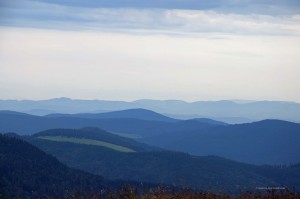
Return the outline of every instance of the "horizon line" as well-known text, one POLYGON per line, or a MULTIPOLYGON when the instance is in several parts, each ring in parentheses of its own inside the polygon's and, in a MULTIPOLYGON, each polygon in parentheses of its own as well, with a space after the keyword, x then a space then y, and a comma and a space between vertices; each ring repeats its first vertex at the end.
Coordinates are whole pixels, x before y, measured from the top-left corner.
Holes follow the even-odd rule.
POLYGON ((259 102, 276 102, 291 103, 295 103, 300 104, 300 102, 296 101, 281 100, 269 99, 261 99, 257 100, 251 99, 216 99, 200 100, 191 101, 180 99, 157 99, 145 98, 141 98, 133 100, 122 100, 108 99, 90 98, 88 99, 84 98, 80 98, 62 97, 52 97, 54 98, 34 99, 30 99, 26 98, 20 99, 11 99, 13 98, 6 99, 0 98, 0 101, 39 101, 58 100, 71 100, 76 101, 74 100, 89 101, 98 101, 117 102, 124 102, 131 103, 145 100, 154 101, 178 101, 187 103, 206 102, 223 102, 227 101, 228 102, 232 102, 238 104, 243 104, 259 102))

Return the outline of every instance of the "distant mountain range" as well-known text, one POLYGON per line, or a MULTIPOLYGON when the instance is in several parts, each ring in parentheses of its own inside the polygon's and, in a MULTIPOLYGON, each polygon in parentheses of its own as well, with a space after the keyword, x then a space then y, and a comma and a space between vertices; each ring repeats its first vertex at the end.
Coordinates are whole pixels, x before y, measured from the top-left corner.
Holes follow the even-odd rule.
POLYGON ((216 119, 228 123, 242 123, 267 119, 277 119, 295 122, 300 122, 300 104, 292 102, 270 101, 225 100, 221 101, 199 101, 190 103, 188 102, 177 100, 139 100, 131 102, 117 101, 91 100, 74 100, 67 98, 59 98, 55 99, 43 100, 38 101, 28 100, 0 100, 0 110, 9 110, 37 115, 45 115, 55 113, 65 113, 69 114, 80 113, 97 113, 130 109, 143 108, 174 117, 179 118, 191 119, 196 117, 216 119))
POLYGON ((156 113, 156 112, 144 109, 131 109, 127 110, 123 110, 110 112, 100 113, 94 114, 96 113, 67 114, 50 114, 45 116, 50 118, 65 117, 76 117, 80 118, 97 119, 114 119, 123 118, 138 119, 154 121, 173 122, 179 121, 178 120, 156 113))
MULTIPOLYGON (((176 120, 148 110, 140 109, 128 110, 97 114, 59 114, 43 116, 35 116, 18 112, 4 111, 0 111, 0 132, 13 132, 22 135, 30 135, 42 131, 49 132, 46 130, 55 128, 64 129, 78 129, 86 127, 90 127, 84 129, 94 129, 92 127, 96 127, 107 131, 106 134, 103 130, 102 138, 109 136, 108 132, 113 133, 115 137, 121 137, 133 138, 137 141, 161 148, 189 153, 195 155, 215 155, 242 162, 254 164, 286 165, 300 163, 300 124, 278 120, 266 120, 258 122, 243 124, 230 125, 217 121, 205 118, 185 120, 176 120)), ((119 149, 121 150, 136 151, 137 144, 135 148, 119 149)))
POLYGON ((265 164, 276 165, 283 164, 287 165, 296 163, 300 163, 300 124, 277 120, 263 120, 263 121, 245 124, 229 125, 222 125, 194 130, 176 131, 153 136, 140 139, 140 141, 146 143, 168 149, 177 151, 181 151, 196 155, 215 155, 242 162, 245 162, 253 164, 265 164))
POLYGON ((44 116, 35 116, 18 112, 4 111, 0 111, 0 131, 5 132, 14 132, 20 134, 31 134, 54 128, 72 128, 74 129, 86 127, 96 127, 125 136, 134 137, 144 137, 151 136, 165 132, 169 132, 181 130, 195 130, 216 125, 222 125, 225 124, 217 121, 203 119, 195 120, 176 120, 151 111, 139 109, 140 110, 132 109, 134 110, 119 111, 102 114, 87 114, 71 115, 59 114, 44 116), (95 118, 105 118, 103 119, 93 119, 95 118))
MULTIPOLYGON (((169 184, 180 187, 182 186, 204 190, 209 190, 230 192, 245 191, 254 191, 257 186, 284 186, 292 188, 299 189, 299 171, 300 167, 297 166, 280 168, 267 166, 255 166, 241 163, 213 156, 205 156, 201 157, 188 155, 183 153, 153 149, 149 151, 139 150, 130 153, 112 148, 108 146, 94 144, 101 141, 133 149, 137 145, 133 140, 130 145, 127 139, 122 141, 120 137, 112 135, 108 138, 101 138, 104 132, 99 129, 85 129, 79 130, 63 129, 53 129, 23 138, 44 151, 55 156, 61 161, 71 167, 79 169, 103 176, 110 179, 117 179, 169 184)), ((109 134, 105 133, 106 137, 109 134)))

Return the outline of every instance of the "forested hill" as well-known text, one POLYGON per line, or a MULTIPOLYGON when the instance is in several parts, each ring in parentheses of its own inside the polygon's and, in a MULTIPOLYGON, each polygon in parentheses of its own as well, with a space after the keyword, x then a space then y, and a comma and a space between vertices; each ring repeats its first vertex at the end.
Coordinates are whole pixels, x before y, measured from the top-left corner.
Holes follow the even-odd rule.
POLYGON ((59 128, 63 128, 76 129, 86 127, 95 127, 103 129, 110 132, 114 132, 120 134, 130 134, 130 137, 138 137, 153 136, 151 135, 167 132, 183 130, 194 130, 209 127, 217 125, 209 123, 195 120, 187 120, 185 121, 179 120, 176 122, 169 122, 154 120, 156 121, 131 118, 116 118, 96 119, 77 117, 70 116, 54 117, 44 117, 31 115, 8 111, 0 111, 0 131, 5 133, 9 132, 13 132, 22 135, 27 135, 32 134, 50 129, 59 128))
POLYGON ((43 139, 47 139, 58 138, 62 139, 65 138, 65 141, 69 141, 82 143, 96 145, 100 141, 102 145, 113 149, 118 149, 118 147, 124 147, 129 149, 133 152, 143 152, 157 150, 161 150, 156 147, 152 147, 148 145, 141 143, 129 138, 119 136, 115 134, 110 133, 101 129, 93 127, 86 127, 79 129, 51 129, 34 134, 33 137, 43 139), (69 140, 72 138, 74 140, 69 140))
POLYGON ((265 187, 268 186, 283 186, 299 190, 299 168, 280 168, 264 166, 257 166, 245 164, 214 156, 193 156, 178 152, 159 150, 161 151, 138 152, 123 152, 112 147, 105 147, 94 144, 98 140, 94 140, 90 136, 88 141, 81 137, 76 131, 68 130, 64 133, 57 129, 46 131, 48 133, 39 133, 32 136, 23 137, 32 144, 44 151, 55 156, 62 162, 71 167, 83 170, 110 179, 117 179, 148 182, 148 183, 169 184, 179 187, 188 187, 203 190, 210 190, 227 192, 246 191, 254 191, 257 186, 265 187), (41 137, 42 134, 48 137, 41 137))
POLYGON ((81 118, 98 119, 107 119, 126 118, 137 119, 153 121, 172 122, 175 122, 179 120, 177 120, 163 115, 150 110, 142 109, 125 109, 127 110, 122 110, 109 112, 99 113, 91 113, 71 114, 50 114, 45 116, 48 117, 77 117, 81 118))
POLYGON ((271 165, 278 165, 282 164, 286 165, 300 163, 300 124, 278 120, 264 120, 262 121, 245 124, 218 126, 211 128, 204 128, 197 130, 187 131, 180 131, 156 135, 151 138, 146 138, 141 141, 150 145, 155 145, 166 149, 186 152, 195 155, 214 155, 242 162, 253 164, 262 165, 266 164, 271 165))
POLYGON ((90 174, 77 170, 69 168, 61 163, 55 158, 38 149, 38 148, 20 139, 0 134, 0 198, 14 198, 17 196, 21 196, 21 198, 31 198, 35 196, 49 195, 55 197, 60 197, 68 193, 77 192, 85 193, 93 191, 99 191, 102 189, 107 187, 107 182, 101 177, 90 174))

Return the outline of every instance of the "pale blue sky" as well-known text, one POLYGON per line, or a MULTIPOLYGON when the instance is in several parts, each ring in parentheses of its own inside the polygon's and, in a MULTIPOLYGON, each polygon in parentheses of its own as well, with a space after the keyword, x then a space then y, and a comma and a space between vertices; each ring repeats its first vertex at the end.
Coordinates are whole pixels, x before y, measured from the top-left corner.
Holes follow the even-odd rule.
POLYGON ((199 1, 193 0, 162 0, 158 1, 134 0, 50 1, 0 0, 0 99, 43 99, 63 96, 73 98, 96 99, 131 100, 146 98, 159 99, 180 99, 189 101, 204 100, 235 99, 300 101, 300 4, 298 0, 283 1, 257 0, 240 1, 236 0, 199 1))

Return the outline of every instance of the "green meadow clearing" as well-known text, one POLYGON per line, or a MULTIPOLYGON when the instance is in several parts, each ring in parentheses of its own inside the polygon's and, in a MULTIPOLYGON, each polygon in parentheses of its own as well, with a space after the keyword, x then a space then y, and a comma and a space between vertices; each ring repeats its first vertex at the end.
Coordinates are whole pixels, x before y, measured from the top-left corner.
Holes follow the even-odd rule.
POLYGON ((59 142, 67 142, 79 144, 93 145, 100 146, 112 149, 117 151, 124 152, 135 152, 135 151, 129 148, 118 145, 117 145, 110 143, 97 140, 87 139, 83 138, 79 138, 60 136, 39 136, 38 139, 42 139, 47 140, 59 142))

